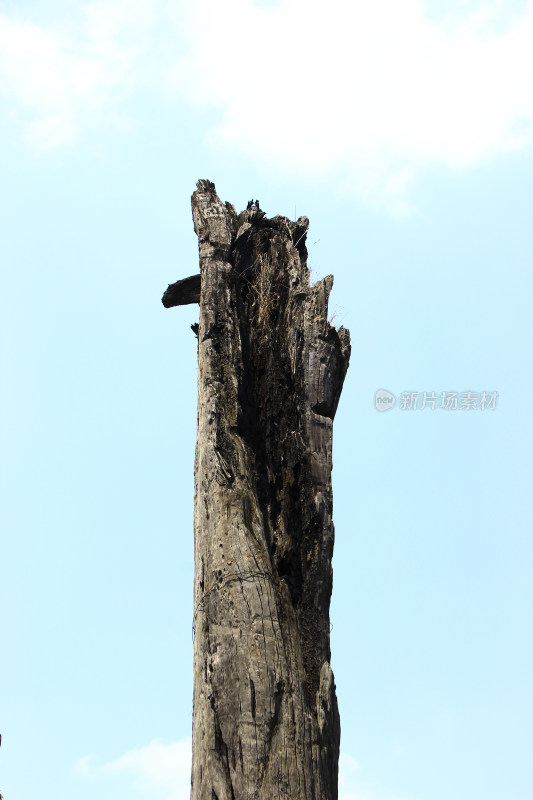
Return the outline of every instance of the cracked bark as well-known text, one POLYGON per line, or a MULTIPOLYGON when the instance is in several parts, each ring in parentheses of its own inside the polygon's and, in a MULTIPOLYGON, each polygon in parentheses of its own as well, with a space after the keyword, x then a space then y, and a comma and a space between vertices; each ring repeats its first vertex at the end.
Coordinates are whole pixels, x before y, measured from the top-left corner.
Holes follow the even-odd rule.
MULTIPOLYGON (((332 800, 336 799, 340 726, 330 655, 330 607, 333 541, 331 470, 332 424, 348 365, 350 350, 349 331, 332 327, 327 320, 328 297, 333 283, 332 275, 310 286, 305 243, 308 221, 304 216, 294 223, 281 215, 268 220, 256 202, 238 216, 232 204, 221 202, 212 183, 202 179, 192 197, 194 227, 199 239, 200 271, 200 318, 198 336, 198 407, 195 467, 195 542, 193 755, 191 800, 286 800, 332 800)), ((198 276, 170 286, 162 302, 168 306, 194 301, 198 276)))

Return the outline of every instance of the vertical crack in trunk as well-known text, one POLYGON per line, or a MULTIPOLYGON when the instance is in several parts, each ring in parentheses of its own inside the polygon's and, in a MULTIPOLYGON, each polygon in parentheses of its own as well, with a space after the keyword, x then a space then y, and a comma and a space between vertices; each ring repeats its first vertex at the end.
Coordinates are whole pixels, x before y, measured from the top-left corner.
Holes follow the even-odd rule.
MULTIPOLYGON (((199 243, 201 279, 198 339, 198 425, 195 464, 195 607, 192 800, 271 800, 336 800, 340 726, 330 655, 329 609, 332 584, 333 522, 331 476, 332 425, 349 361, 350 341, 348 330, 332 328, 327 319, 328 298, 333 284, 332 275, 310 286, 305 238, 309 222, 304 216, 294 223, 281 215, 268 220, 256 202, 238 216, 233 206, 221 202, 211 181, 200 181, 192 198, 193 220, 199 243)), ((187 282, 177 282, 171 303, 191 302, 187 282)))

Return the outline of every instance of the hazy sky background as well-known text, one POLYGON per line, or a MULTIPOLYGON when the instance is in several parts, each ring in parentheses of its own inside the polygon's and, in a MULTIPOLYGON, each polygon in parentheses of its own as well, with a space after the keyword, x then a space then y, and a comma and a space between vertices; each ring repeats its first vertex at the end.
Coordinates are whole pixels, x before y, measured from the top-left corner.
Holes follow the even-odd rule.
POLYGON ((159 299, 167 285, 198 270, 189 198, 199 177, 214 180, 220 197, 242 209, 253 196, 269 215, 309 216, 309 266, 315 276, 336 275, 330 311, 352 334, 352 360, 334 426, 335 545, 332 648, 342 726, 340 800, 532 800, 531 748, 533 742, 531 536, 532 370, 533 3, 397 0, 270 1, 58 0, 0 1, 0 257, 1 439, 0 790, 6 800, 148 800, 184 800, 188 797, 192 695, 193 464, 196 416, 196 306, 164 310, 159 299), (423 392, 467 392, 498 392, 496 409, 420 409, 423 392), (373 403, 378 388, 397 396, 395 409, 378 414, 373 403), (419 392, 418 409, 400 409, 401 392, 419 392))

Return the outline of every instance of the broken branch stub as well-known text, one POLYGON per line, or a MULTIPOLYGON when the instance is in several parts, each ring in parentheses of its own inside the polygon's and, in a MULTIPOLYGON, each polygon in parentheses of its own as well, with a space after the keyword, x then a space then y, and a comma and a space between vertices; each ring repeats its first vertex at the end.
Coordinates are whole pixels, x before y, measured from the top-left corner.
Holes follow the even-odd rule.
POLYGON ((201 279, 201 275, 197 274, 188 278, 183 279, 169 285, 162 298, 162 302, 165 308, 176 307, 174 306, 191 304, 200 302, 201 279))

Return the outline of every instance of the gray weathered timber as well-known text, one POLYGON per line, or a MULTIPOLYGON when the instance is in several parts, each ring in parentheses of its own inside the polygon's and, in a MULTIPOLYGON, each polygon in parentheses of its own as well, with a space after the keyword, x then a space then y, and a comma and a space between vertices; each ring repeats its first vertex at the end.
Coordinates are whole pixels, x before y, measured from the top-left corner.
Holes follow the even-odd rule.
POLYGON ((162 298, 163 305, 168 308, 180 305, 200 303, 201 275, 197 274, 188 278, 183 279, 169 285, 162 298))
POLYGON ((350 358, 349 331, 332 327, 327 320, 328 297, 333 283, 332 275, 310 286, 305 239, 309 222, 304 216, 294 223, 281 215, 268 220, 256 202, 238 216, 232 204, 220 202, 213 183, 202 179, 192 197, 193 220, 199 243, 201 281, 198 356, 198 406, 195 487, 194 682, 192 800, 332 800, 336 799, 340 726, 330 655, 329 609, 332 586, 333 524, 331 474, 332 424, 350 358))

